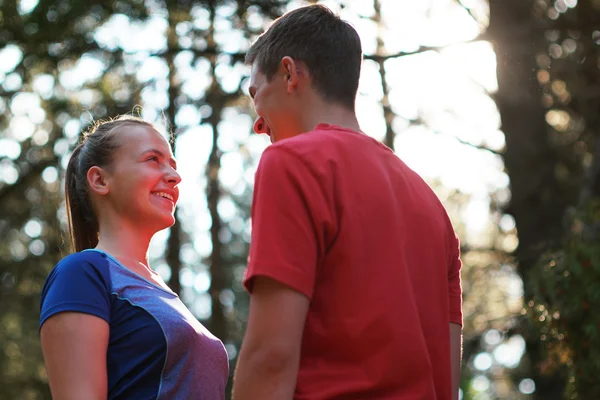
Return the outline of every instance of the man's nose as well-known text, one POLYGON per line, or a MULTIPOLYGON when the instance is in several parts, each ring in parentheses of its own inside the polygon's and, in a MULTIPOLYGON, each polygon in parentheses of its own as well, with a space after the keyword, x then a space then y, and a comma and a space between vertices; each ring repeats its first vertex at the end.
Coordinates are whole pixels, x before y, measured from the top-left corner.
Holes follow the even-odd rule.
POLYGON ((253 127, 254 131, 258 134, 270 134, 270 129, 263 117, 258 117, 255 121, 253 127))

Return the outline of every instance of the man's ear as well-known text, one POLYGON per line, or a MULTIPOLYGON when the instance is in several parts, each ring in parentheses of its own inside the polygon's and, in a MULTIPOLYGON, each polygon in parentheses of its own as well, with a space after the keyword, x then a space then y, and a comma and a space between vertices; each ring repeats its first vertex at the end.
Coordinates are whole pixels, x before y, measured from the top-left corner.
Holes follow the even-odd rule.
POLYGON ((89 187, 92 192, 99 195, 104 195, 108 194, 109 190, 109 185, 106 178, 106 171, 100 167, 96 166, 92 166, 88 171, 86 176, 89 187))
POLYGON ((297 63, 292 57, 286 56, 282 58, 281 63, 286 81, 287 89, 288 93, 290 93, 297 88, 302 75, 301 67, 300 63, 297 63))

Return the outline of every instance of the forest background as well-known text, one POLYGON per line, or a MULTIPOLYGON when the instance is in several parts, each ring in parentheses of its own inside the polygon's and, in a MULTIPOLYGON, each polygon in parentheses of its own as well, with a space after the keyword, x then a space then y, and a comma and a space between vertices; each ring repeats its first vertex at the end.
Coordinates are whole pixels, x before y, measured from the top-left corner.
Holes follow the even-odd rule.
MULTIPOLYGON (((462 244, 464 304, 464 355, 461 385, 462 399, 600 399, 600 317, 591 311, 600 308, 600 208, 600 0, 335 0, 318 2, 329 6, 358 29, 365 54, 357 104, 362 130, 386 144, 428 181, 448 209, 462 244)), ((242 61, 249 44, 281 13, 316 1, 168 0, 0 0, 0 399, 51 399, 39 344, 39 294, 47 273, 66 252, 66 217, 62 181, 67 160, 80 134, 95 121, 121 114, 135 114, 155 123, 174 138, 173 145, 183 179, 176 225, 156 235, 151 247, 151 263, 198 318, 226 344, 233 372, 247 317, 248 297, 241 286, 250 234, 249 211, 255 167, 268 139, 250 132, 254 111, 247 95, 249 69, 242 61)))

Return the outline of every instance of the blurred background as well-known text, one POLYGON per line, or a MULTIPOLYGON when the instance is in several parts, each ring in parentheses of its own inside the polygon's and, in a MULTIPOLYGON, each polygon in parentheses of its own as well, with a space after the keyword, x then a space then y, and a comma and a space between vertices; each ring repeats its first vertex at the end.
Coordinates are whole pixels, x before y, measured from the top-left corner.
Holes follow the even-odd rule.
MULTIPOLYGON (((600 27, 600 0, 333 0, 324 2, 359 30, 365 54, 357 105, 362 130, 386 144, 427 180, 446 206, 462 243, 464 306, 464 356, 461 387, 461 399, 600 399, 600 316, 594 312, 600 305, 600 206, 600 27)), ((67 251, 66 218, 62 181, 67 160, 81 133, 96 120, 128 113, 156 123, 171 137, 183 180, 176 225, 156 235, 151 246, 151 263, 204 325, 225 342, 233 369, 247 319, 248 297, 241 286, 250 235, 249 211, 255 167, 268 139, 250 132, 254 115, 247 93, 249 68, 243 64, 244 53, 255 38, 281 13, 317 1, 221 0, 0 0, 0 399, 50 399, 38 336, 39 294, 47 273, 67 251)))

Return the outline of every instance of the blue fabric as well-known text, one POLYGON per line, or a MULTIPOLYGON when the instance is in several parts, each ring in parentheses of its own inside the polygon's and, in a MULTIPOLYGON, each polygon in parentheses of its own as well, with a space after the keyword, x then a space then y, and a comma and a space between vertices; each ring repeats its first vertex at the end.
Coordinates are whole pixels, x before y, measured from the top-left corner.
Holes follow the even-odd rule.
POLYGON ((40 328, 50 316, 66 311, 79 312, 94 315, 105 320, 109 325, 110 335, 107 353, 108 399, 224 399, 228 372, 228 359, 223 344, 202 326, 174 293, 154 284, 129 270, 108 254, 94 250, 88 250, 64 257, 49 275, 42 291, 40 328))

